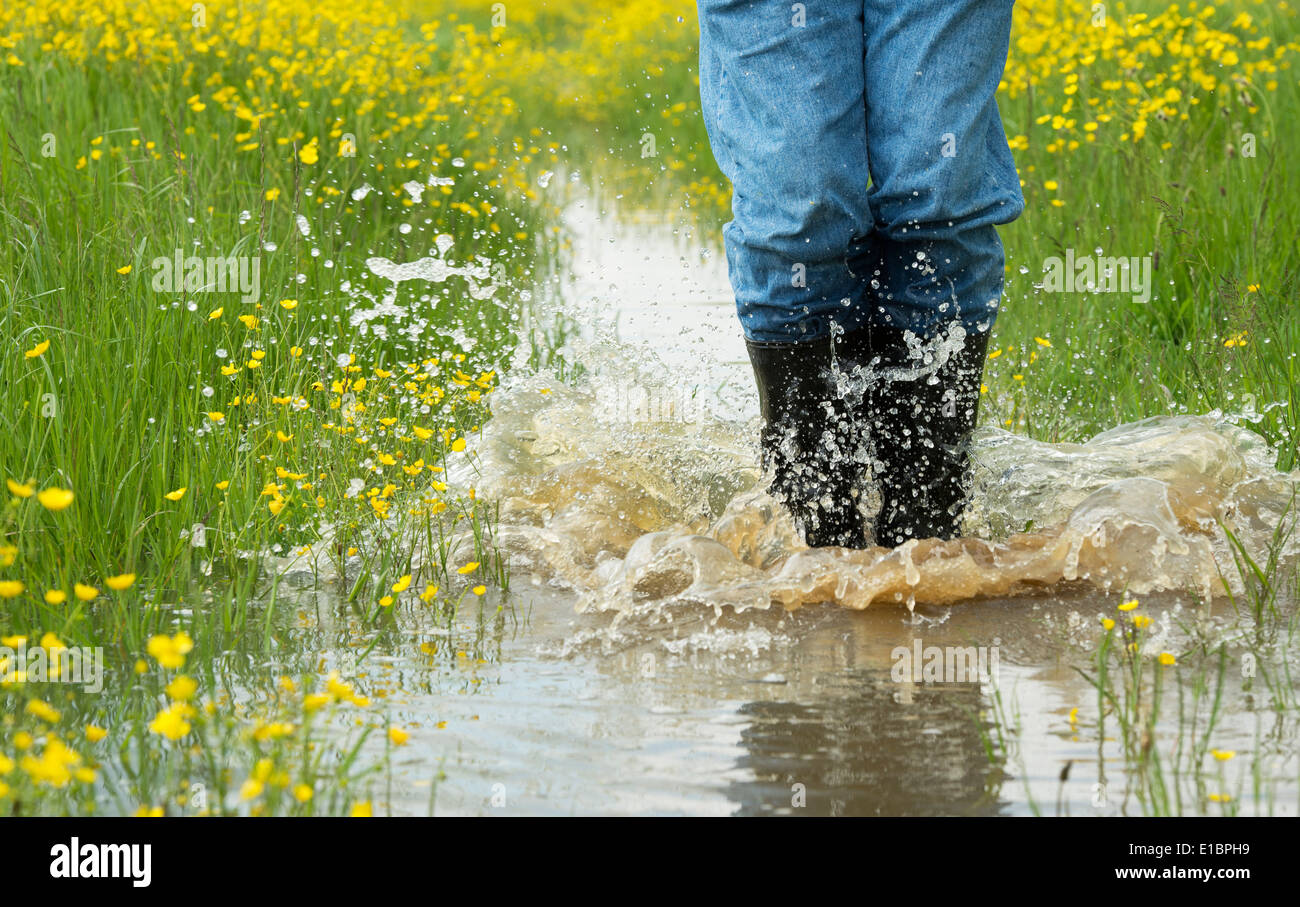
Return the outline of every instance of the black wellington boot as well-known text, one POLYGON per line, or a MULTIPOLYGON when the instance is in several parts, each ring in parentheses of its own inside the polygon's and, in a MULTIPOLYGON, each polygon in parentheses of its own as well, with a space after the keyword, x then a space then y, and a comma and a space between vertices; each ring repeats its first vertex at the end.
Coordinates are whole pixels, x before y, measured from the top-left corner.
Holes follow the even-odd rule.
POLYGON ((771 343, 746 341, 757 384, 762 421, 761 437, 762 467, 773 476, 771 492, 789 511, 809 547, 837 546, 863 549, 866 544, 862 516, 857 506, 857 480, 860 468, 853 456, 857 446, 854 425, 846 406, 837 399, 831 375, 832 341, 828 339, 799 343, 771 343))
POLYGON ((883 500, 875 526, 875 544, 894 548, 911 538, 949 539, 957 536, 969 489, 969 443, 976 421, 989 333, 967 333, 956 350, 958 330, 950 329, 937 344, 934 340, 909 349, 904 331, 888 326, 873 325, 847 335, 840 344, 842 367, 867 366, 867 388, 858 412, 864 433, 869 436, 872 472, 883 500))

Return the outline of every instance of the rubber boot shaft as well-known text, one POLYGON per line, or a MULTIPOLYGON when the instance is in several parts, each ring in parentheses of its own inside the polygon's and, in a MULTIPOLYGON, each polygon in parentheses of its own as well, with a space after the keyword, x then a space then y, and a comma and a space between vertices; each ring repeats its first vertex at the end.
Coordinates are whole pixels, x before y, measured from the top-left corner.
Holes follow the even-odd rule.
POLYGON ((912 538, 956 538, 969 492, 969 444, 977 420, 981 381, 989 333, 947 333, 926 343, 896 328, 874 325, 843 337, 838 350, 842 368, 865 378, 865 391, 856 408, 860 429, 869 444, 871 471, 883 501, 874 524, 875 543, 893 548, 912 538))
POLYGON ((832 374, 833 342, 829 338, 803 343, 765 343, 746 341, 758 389, 762 426, 760 436, 763 469, 772 475, 771 493, 787 507, 809 547, 865 547, 866 541, 861 511, 857 507, 857 491, 860 468, 853 459, 860 446, 849 407, 836 397, 832 374))

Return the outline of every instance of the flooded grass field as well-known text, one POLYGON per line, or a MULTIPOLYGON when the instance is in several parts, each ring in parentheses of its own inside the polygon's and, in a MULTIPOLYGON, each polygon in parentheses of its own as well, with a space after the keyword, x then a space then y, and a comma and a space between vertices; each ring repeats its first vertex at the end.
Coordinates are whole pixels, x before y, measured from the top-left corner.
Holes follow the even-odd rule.
POLYGON ((1296 12, 1284 3, 1129 4, 1102 15, 1087 3, 1020 3, 1000 101, 1029 207, 1006 231, 1007 291, 986 367, 974 456, 975 489, 962 538, 856 551, 805 548, 758 470, 757 404, 718 236, 729 196, 699 124, 692 4, 638 0, 611 11, 592 4, 266 0, 235 10, 59 0, 0 11, 0 219, 12 241, 0 249, 0 473, 0 815, 1296 815, 1300 805, 1297 483, 1297 300, 1296 12), (1151 266, 1148 300, 1106 292, 1108 259, 1151 266), (1054 261, 1093 256, 1101 269, 1071 291, 1053 285, 1054 261))

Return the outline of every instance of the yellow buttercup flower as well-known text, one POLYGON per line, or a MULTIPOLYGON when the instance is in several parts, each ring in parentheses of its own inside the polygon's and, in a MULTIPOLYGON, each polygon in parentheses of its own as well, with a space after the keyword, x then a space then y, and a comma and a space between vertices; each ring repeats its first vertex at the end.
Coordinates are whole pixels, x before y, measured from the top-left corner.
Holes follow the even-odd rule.
POLYGON ((50 724, 55 724, 61 719, 61 713, 42 700, 38 699, 32 699, 27 702, 25 709, 26 712, 50 724))
POLYGON ((111 589, 115 591, 122 591, 130 587, 134 582, 136 578, 136 574, 132 573, 125 573, 105 579, 105 584, 111 589))
POLYGON ((388 737, 391 743, 396 746, 401 746, 407 743, 410 735, 407 731, 394 725, 389 728, 388 733, 388 737))
POLYGON ((27 498, 33 495, 35 491, 35 487, 34 483, 30 483, 21 484, 12 479, 7 479, 6 483, 10 492, 17 497, 22 498, 27 498))
POLYGON ((99 590, 93 586, 78 582, 74 584, 74 594, 79 600, 88 602, 94 600, 99 594, 99 590))
POLYGON ((175 502, 180 501, 184 496, 187 490, 187 487, 181 487, 172 491, 165 493, 164 496, 167 500, 175 502))
POLYGON ((193 648, 193 642, 187 633, 181 631, 171 638, 164 635, 156 635, 150 638, 147 644, 146 650, 163 668, 177 669, 183 666, 186 656, 193 648))
POLYGON ((41 505, 48 510, 57 512, 66 509, 73 502, 74 494, 71 490, 57 487, 51 487, 38 492, 37 498, 41 505))
POLYGON ((188 735, 192 728, 187 719, 190 713, 189 708, 182 703, 173 703, 172 705, 159 711, 149 725, 150 731, 173 741, 178 740, 188 735))
POLYGON ((197 683, 190 677, 183 675, 179 675, 170 682, 165 688, 166 694, 172 699, 178 701, 187 701, 192 698, 197 689, 197 683))
POLYGON ((40 357, 50 348, 50 342, 48 339, 38 343, 32 348, 24 352, 24 357, 30 359, 40 357))
POLYGON ((292 735, 295 729, 293 724, 286 722, 273 722, 269 724, 259 725, 252 735, 259 743, 267 740, 280 739, 292 735))
POLYGON ((0 598, 13 598, 19 595, 24 591, 25 587, 23 582, 16 580, 0 580, 0 598))

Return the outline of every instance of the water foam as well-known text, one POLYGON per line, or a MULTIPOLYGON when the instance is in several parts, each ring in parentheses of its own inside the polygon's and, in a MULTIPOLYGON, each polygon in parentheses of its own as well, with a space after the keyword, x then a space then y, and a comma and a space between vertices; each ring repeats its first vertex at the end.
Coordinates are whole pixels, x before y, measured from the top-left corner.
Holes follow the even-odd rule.
POLYGON ((1217 415, 1158 417, 1110 429, 1081 444, 1049 444, 990 427, 977 432, 973 452, 975 487, 963 539, 911 541, 896 549, 809 549, 801 544, 786 513, 763 491, 751 426, 701 417, 694 423, 611 421, 591 387, 574 389, 542 375, 512 379, 497 395, 494 417, 486 427, 475 479, 479 493, 502 504, 498 540, 521 571, 575 591, 580 612, 612 612, 618 621, 684 607, 722 612, 828 603, 861 610, 873 604, 949 604, 983 596, 1010 596, 1074 585, 1133 595, 1181 589, 1206 599, 1241 589, 1226 528, 1256 556, 1262 558, 1297 489, 1300 474, 1275 471, 1271 449, 1258 435, 1217 415))

